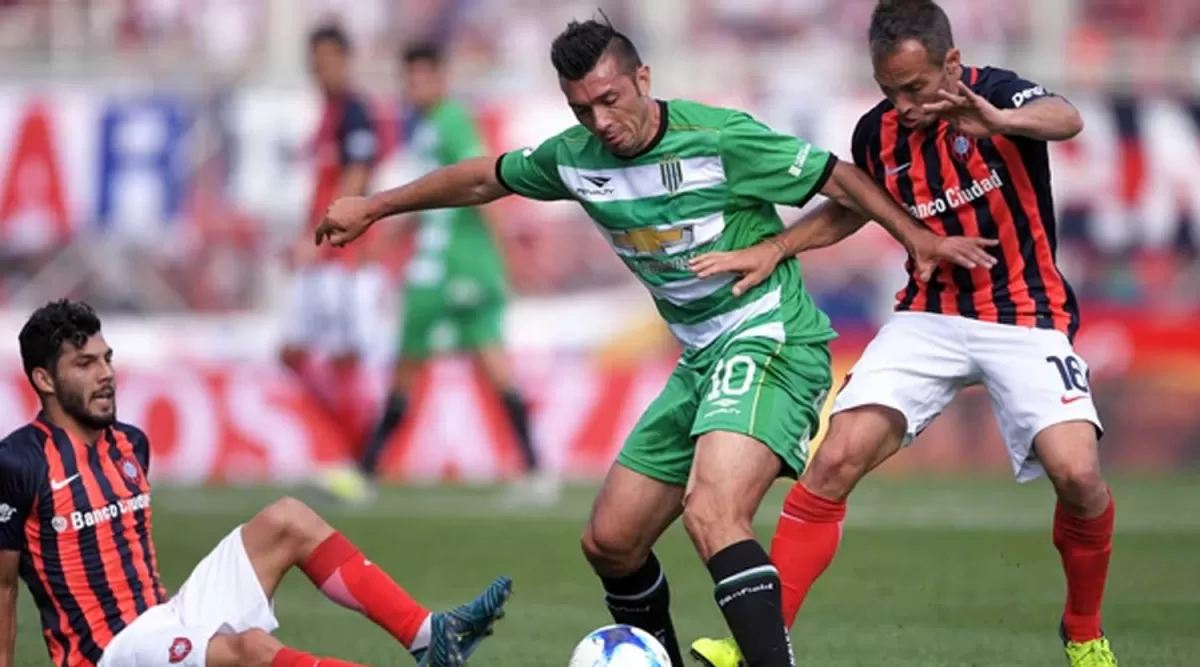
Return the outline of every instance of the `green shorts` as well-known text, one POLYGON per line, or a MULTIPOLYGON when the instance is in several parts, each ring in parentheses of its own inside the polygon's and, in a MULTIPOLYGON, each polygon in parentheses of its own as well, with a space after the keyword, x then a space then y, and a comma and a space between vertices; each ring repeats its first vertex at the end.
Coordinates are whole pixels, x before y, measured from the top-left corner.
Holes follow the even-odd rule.
POLYGON ((407 359, 424 359, 440 355, 501 345, 506 302, 498 296, 485 299, 468 307, 448 307, 446 291, 438 286, 425 287, 410 287, 405 290, 399 347, 399 357, 407 359))
POLYGON ((656 480, 673 485, 686 486, 694 457, 696 438, 710 431, 725 431, 748 435, 763 443, 782 459, 784 476, 797 477, 805 468, 809 454, 809 444, 819 431, 821 410, 832 386, 831 359, 828 343, 782 344, 768 339, 748 338, 733 342, 716 361, 700 366, 679 363, 664 388, 640 418, 616 459, 621 465, 656 480))

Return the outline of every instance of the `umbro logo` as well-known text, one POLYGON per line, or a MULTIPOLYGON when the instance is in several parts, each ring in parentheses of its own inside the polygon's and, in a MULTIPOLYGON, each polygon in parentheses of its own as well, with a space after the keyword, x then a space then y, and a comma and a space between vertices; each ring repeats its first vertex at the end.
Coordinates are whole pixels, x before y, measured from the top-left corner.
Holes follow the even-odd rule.
POLYGON ((595 175, 583 175, 582 178, 597 187, 603 187, 611 181, 611 177, 595 175))

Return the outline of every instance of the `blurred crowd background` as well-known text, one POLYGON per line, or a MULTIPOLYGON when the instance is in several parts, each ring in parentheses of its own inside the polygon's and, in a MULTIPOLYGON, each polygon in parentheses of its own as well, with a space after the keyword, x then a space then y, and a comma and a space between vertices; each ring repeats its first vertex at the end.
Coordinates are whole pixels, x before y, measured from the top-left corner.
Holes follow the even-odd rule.
MULTIPOLYGON (((318 97, 307 76, 306 35, 315 26, 336 21, 354 40, 356 83, 376 107, 386 155, 375 185, 390 186, 412 175, 398 125, 405 103, 399 96, 397 52, 412 40, 436 40, 450 53, 455 93, 471 103, 495 152, 534 144, 571 123, 548 61, 548 43, 568 20, 604 14, 634 39, 653 68, 655 93, 747 108, 773 126, 846 154, 856 118, 878 99, 865 50, 866 26, 874 0, 39 0, 0 0, 0 305, 8 333, 31 308, 58 295, 86 298, 115 322, 136 364, 200 364, 204 401, 220 403, 244 364, 272 374, 275 322, 288 278, 282 251, 300 235, 310 196, 318 97), (214 361, 239 365, 211 371, 214 361)), ((1068 96, 1083 112, 1088 128, 1078 140, 1053 146, 1061 263, 1081 299, 1086 326, 1079 345, 1098 373, 1100 409, 1110 408, 1115 455, 1152 466, 1199 461, 1200 421, 1192 414, 1200 391, 1200 219, 1200 3, 1193 0, 942 0, 967 63, 1003 65, 1068 96)), ((671 351, 633 280, 574 206, 507 202, 500 210, 516 299, 509 324, 528 384, 540 386, 588 371, 602 379, 574 381, 582 404, 616 392, 620 405, 643 405, 647 390, 624 374, 628 368, 651 368, 648 387, 669 367, 671 351)), ((887 314, 903 279, 901 251, 878 230, 868 229, 839 246, 803 258, 808 285, 843 334, 838 363, 844 369, 887 314)), ((986 402, 969 397, 948 423, 943 448, 927 447, 929 459, 972 460, 963 443, 987 423, 986 402)), ((245 452, 221 468, 276 473, 260 440, 220 430, 215 440, 245 439, 245 452)), ((191 410, 170 370, 137 383, 152 413, 159 392, 191 410)), ((576 446, 603 460, 609 445, 573 443, 561 424, 539 426, 566 462, 576 446)), ((378 259, 397 277, 408 253, 404 239, 378 245, 378 259)), ((380 363, 388 356, 395 297, 380 302, 380 363)), ((173 448, 199 447, 180 435, 201 427, 168 410, 173 448)), ((491 409, 455 395, 445 400, 447 414, 491 409)), ((477 437, 449 432, 432 416, 430 442, 477 437)), ((618 442, 623 416, 616 424, 605 442, 618 442)))

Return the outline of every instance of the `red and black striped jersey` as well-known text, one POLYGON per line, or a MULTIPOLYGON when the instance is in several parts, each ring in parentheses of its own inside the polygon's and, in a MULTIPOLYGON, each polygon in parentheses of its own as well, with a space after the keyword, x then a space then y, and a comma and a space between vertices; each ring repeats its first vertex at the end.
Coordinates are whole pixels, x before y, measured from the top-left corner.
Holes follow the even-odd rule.
MULTIPOLYGON (((314 229, 322 220, 325 212, 341 192, 343 176, 347 167, 361 164, 373 169, 380 156, 380 139, 370 106, 365 99, 353 94, 326 99, 315 139, 316 171, 307 224, 309 230, 314 229)), ((323 244, 316 253, 319 259, 352 262, 362 251, 358 247, 336 248, 329 244, 323 244)))
POLYGON ((149 484, 146 476, 151 452, 144 432, 120 422, 105 430, 95 445, 88 445, 39 417, 0 441, 0 550, 20 551, 20 575, 39 608, 43 634, 53 662, 58 667, 96 665, 111 639, 144 611, 167 600, 159 575, 153 542, 149 484))
MULTIPOLYGON (((852 141, 853 160, 930 229, 940 235, 967 235, 998 239, 1001 244, 988 250, 999 260, 991 270, 941 266, 926 284, 916 278, 910 258, 908 285, 898 293, 896 310, 951 314, 997 323, 1059 330, 1072 338, 1079 325, 1078 307, 1073 292, 1056 264, 1056 226, 1047 143, 1017 136, 996 136, 980 140, 958 133, 945 120, 924 129, 909 129, 899 123, 897 110, 886 100, 859 119, 852 141)), ((1032 100, 1051 95, 1046 89, 1002 68, 964 68, 963 80, 972 90, 999 108, 1018 108, 1032 100)))

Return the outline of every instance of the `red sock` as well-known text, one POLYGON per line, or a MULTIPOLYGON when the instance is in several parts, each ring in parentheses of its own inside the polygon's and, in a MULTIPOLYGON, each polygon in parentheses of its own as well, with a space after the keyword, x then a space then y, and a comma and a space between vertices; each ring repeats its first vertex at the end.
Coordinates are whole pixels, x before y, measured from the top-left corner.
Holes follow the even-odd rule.
POLYGON ((355 663, 325 657, 319 658, 311 654, 287 647, 283 647, 274 656, 271 663, 271 667, 317 667, 318 662, 326 667, 364 667, 355 663))
POLYGON ((1067 583, 1067 594, 1063 622, 1068 639, 1078 642, 1093 640, 1101 636, 1101 608, 1111 554, 1115 506, 1110 494, 1108 505, 1102 514, 1092 519, 1084 519, 1071 514, 1059 503, 1054 512, 1053 542, 1060 553, 1067 583))
POLYGON ((411 648, 414 640, 430 612, 415 601, 379 567, 372 563, 342 534, 336 532, 315 548, 301 568, 326 597, 340 605, 360 612, 388 632, 405 646, 411 648))
POLYGON ((785 626, 791 628, 802 604, 812 585, 831 563, 841 540, 846 505, 844 501, 832 501, 815 495, 798 482, 787 495, 771 546, 770 557, 778 571, 782 586, 782 609, 785 626))

